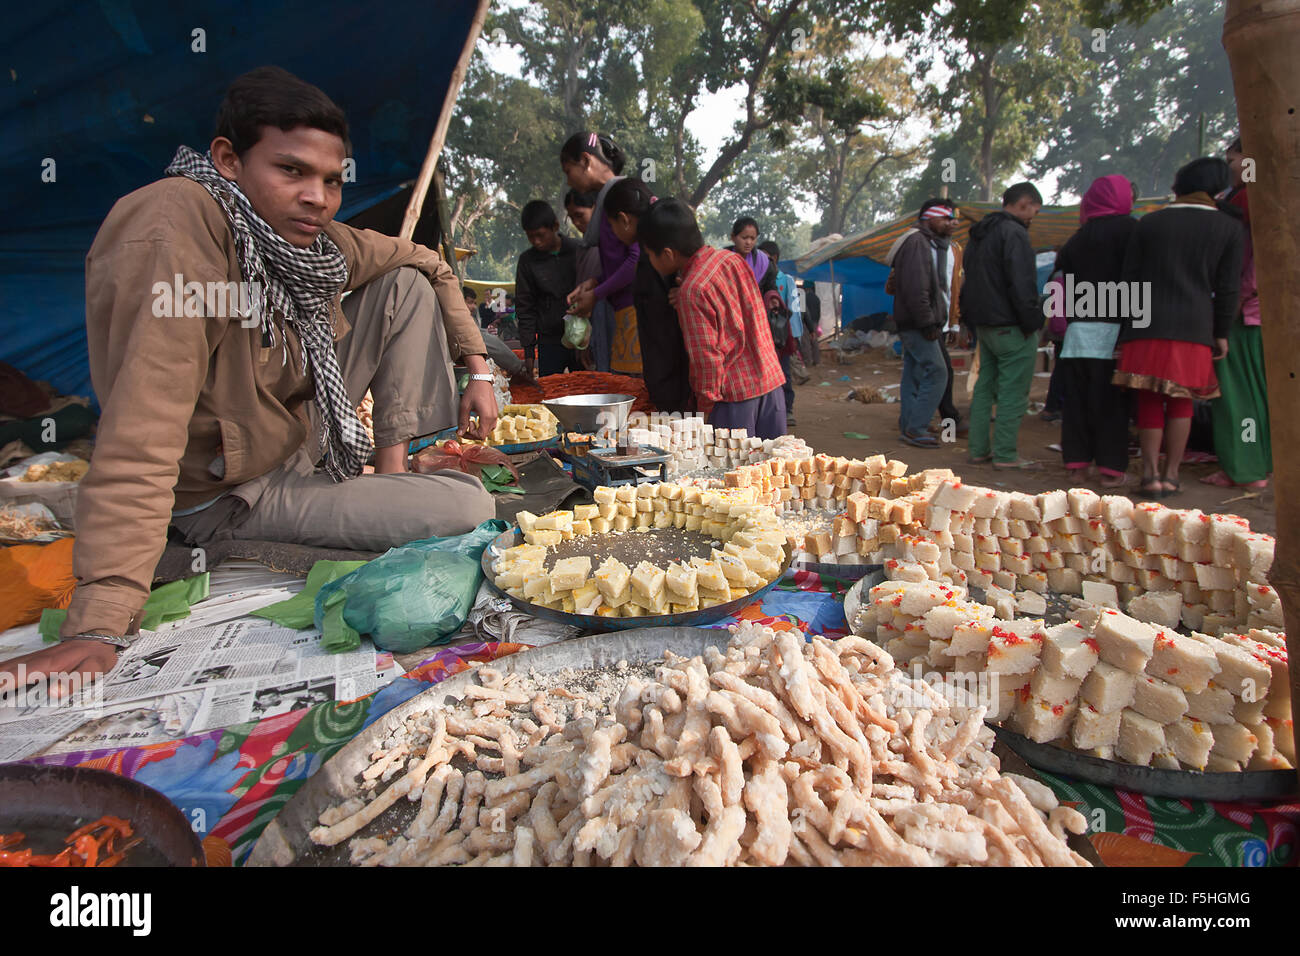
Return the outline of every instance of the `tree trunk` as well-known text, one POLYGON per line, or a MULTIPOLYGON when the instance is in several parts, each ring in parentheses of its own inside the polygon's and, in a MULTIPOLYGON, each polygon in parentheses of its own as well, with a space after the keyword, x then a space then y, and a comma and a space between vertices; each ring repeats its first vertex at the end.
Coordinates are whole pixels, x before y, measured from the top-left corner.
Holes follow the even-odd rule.
POLYGON ((981 200, 991 201, 993 189, 993 166, 992 155, 997 105, 995 101, 995 87, 993 73, 993 55, 986 55, 980 62, 981 74, 981 85, 984 115, 979 158, 981 186, 981 200))
MULTIPOLYGON (((1230 61, 1245 156, 1255 160, 1257 182, 1250 186, 1251 224, 1264 345, 1272 433, 1277 528, 1275 557, 1270 578, 1280 597, 1289 634, 1296 634, 1297 640, 1288 640, 1288 656, 1300 647, 1300 508, 1291 503, 1300 500, 1300 418, 1293 413, 1300 405, 1300 356, 1294 346, 1300 335, 1300 277, 1294 268, 1300 255, 1300 99, 1300 66, 1295 53, 1300 44, 1300 0, 1227 0, 1223 42, 1230 61)), ((1300 700, 1300 667, 1290 667, 1293 700, 1300 700)))

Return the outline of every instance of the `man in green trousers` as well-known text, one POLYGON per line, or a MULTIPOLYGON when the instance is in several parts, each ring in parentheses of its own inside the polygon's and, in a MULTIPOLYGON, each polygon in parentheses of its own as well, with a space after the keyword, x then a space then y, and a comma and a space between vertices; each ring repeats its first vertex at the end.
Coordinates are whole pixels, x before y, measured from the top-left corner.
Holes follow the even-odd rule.
POLYGON ((1042 205, 1042 196, 1032 184, 1024 182, 1011 185, 1002 196, 1002 210, 985 217, 972 228, 965 258, 965 277, 960 292, 961 320, 978 329, 979 373, 970 408, 969 457, 973 464, 992 462, 996 469, 1025 469, 1037 467, 1037 463, 1020 459, 1017 447, 1018 430, 1027 408, 1029 390, 1033 376, 1039 331, 1044 322, 1037 285, 1035 257, 1027 229, 1042 205), (998 409, 990 445, 990 422, 994 404, 998 409))

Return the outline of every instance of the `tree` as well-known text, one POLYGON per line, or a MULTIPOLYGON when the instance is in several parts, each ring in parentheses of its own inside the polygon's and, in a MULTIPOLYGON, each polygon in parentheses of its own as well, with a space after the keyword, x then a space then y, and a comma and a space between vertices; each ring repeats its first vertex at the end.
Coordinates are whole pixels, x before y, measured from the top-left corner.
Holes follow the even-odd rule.
POLYGON ((1078 37, 1071 30, 1082 12, 1077 0, 1017 0, 991 4, 975 0, 954 0, 946 12, 934 18, 930 39, 944 52, 943 61, 952 78, 933 98, 936 108, 959 117, 956 132, 968 155, 973 153, 979 199, 992 199, 996 180, 1028 160, 1063 110, 1062 101, 1082 80, 1090 64, 1082 57, 1078 37))
POLYGON ((751 216, 758 221, 762 239, 775 239, 783 250, 791 247, 799 221, 789 167, 784 156, 773 149, 765 137, 760 136, 754 148, 737 162, 726 179, 712 191, 698 211, 701 229, 707 241, 716 245, 729 244, 732 223, 742 216, 751 216))
POLYGON ((910 70, 899 57, 875 55, 863 49, 852 25, 836 20, 819 21, 806 56, 794 64, 776 69, 766 100, 767 106, 783 122, 770 137, 778 146, 787 147, 791 157, 791 179, 821 208, 821 217, 814 234, 845 233, 872 220, 882 205, 890 206, 897 197, 893 190, 879 188, 891 171, 895 174, 915 164, 920 149, 915 132, 908 132, 922 112, 910 70))
POLYGON ((1228 61, 1221 44, 1222 10, 1218 0, 1181 0, 1140 27, 1122 25, 1100 36, 1080 30, 1086 55, 1094 65, 1092 80, 1069 99, 1057 125, 1048 133, 1046 152, 1032 164, 1036 174, 1059 170, 1058 191, 1081 195, 1097 176, 1118 172, 1130 176, 1144 196, 1166 194, 1176 168, 1198 154, 1198 121, 1203 115, 1205 150, 1219 151, 1236 127, 1236 110, 1228 61))

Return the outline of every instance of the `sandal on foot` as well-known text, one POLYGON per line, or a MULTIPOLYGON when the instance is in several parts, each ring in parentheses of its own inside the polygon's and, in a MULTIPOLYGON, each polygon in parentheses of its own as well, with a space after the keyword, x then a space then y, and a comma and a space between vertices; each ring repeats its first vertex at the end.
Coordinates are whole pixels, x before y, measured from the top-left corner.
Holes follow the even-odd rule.
POLYGON ((1163 489, 1160 498, 1166 498, 1178 494, 1181 490, 1181 481, 1164 478, 1160 479, 1161 485, 1171 485, 1174 487, 1163 489))
POLYGON ((992 454, 974 457, 968 457, 968 463, 978 465, 992 463, 992 454))
POLYGON ((1221 469, 1200 478, 1200 482, 1209 485, 1222 488, 1229 488, 1237 486, 1221 469))
POLYGON ((1130 479, 1128 475, 1120 476, 1105 476, 1098 479, 1098 485, 1108 489, 1125 487, 1129 485, 1130 479))
POLYGON ((1033 471, 1042 470, 1043 467, 1041 463, 1033 460, 1022 459, 1012 462, 993 462, 993 467, 998 470, 1016 470, 1033 471))
POLYGON ((1153 476, 1148 478, 1144 477, 1141 481, 1137 493, 1140 497, 1148 499, 1156 499, 1164 497, 1164 491, 1161 479, 1153 476))
POLYGON ((928 434, 914 435, 904 433, 900 433, 900 439, 904 442, 916 447, 925 448, 935 448, 939 447, 939 441, 933 436, 928 434))

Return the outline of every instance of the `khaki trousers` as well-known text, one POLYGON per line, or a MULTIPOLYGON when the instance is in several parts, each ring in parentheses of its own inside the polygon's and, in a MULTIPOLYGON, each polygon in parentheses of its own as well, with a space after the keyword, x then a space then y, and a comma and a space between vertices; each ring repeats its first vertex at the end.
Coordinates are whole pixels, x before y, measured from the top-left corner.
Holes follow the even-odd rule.
MULTIPOLYGON (((329 548, 380 551, 420 538, 462 534, 496 515, 494 501, 476 478, 454 471, 363 476, 337 483, 315 467, 319 460, 319 415, 314 401, 309 403, 312 437, 278 468, 235 488, 200 513, 172 518, 189 544, 199 546, 220 539, 267 540, 329 548)), ((436 296, 426 277, 410 266, 391 271, 347 296, 342 306, 352 328, 335 346, 350 404, 357 406, 368 389, 374 397, 375 445, 385 447, 456 424, 459 406, 446 334, 436 296)))

